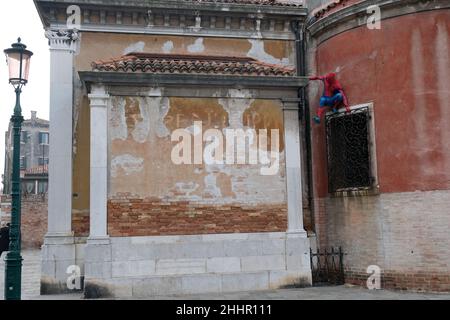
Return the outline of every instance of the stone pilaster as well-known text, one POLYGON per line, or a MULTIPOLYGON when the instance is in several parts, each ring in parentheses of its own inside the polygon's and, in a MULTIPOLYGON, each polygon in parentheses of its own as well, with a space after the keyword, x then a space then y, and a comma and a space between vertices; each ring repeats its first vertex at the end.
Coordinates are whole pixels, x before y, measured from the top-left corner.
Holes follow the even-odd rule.
POLYGON ((44 33, 49 40, 51 64, 50 89, 50 134, 51 140, 50 149, 49 180, 48 228, 43 250, 42 271, 42 284, 41 289, 44 294, 66 291, 67 268, 76 264, 76 254, 75 243, 72 228, 72 156, 73 134, 72 130, 73 86, 73 59, 78 38, 77 32, 73 30, 49 30, 44 33))
POLYGON ((112 258, 111 253, 111 243, 108 234, 107 225, 108 167, 108 116, 109 96, 104 85, 93 85, 89 94, 91 115, 90 166, 90 235, 88 239, 85 254, 85 294, 88 299, 97 296, 99 288, 98 281, 112 278, 111 269, 112 258))
POLYGON ((302 164, 301 132, 300 127, 299 106, 300 104, 298 99, 285 99, 283 105, 285 136, 286 170, 288 213, 288 227, 286 239, 286 258, 288 270, 299 270, 308 284, 312 284, 312 276, 310 256, 311 243, 304 228, 303 215, 303 187, 302 164))
POLYGON ((300 236, 306 238, 307 236, 303 223, 303 206, 302 167, 302 162, 300 136, 299 103, 297 99, 284 101, 283 100, 284 107, 283 105, 285 133, 286 169, 287 190, 288 212, 288 234, 300 236))
POLYGON ((91 190, 90 203, 90 235, 89 239, 95 240, 107 238, 107 184, 108 134, 108 112, 107 108, 109 103, 109 96, 106 92, 105 87, 100 85, 94 85, 89 96, 91 111, 91 128, 90 177, 91 190))

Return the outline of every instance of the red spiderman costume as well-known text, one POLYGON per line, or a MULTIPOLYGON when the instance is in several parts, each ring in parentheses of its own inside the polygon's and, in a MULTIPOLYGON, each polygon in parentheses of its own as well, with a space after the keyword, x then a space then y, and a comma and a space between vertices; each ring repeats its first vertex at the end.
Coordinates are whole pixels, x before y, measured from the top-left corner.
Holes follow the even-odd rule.
POLYGON ((333 112, 337 112, 340 106, 345 106, 347 112, 350 112, 350 108, 349 106, 348 99, 341 85, 337 79, 335 73, 331 73, 327 75, 320 77, 311 77, 310 79, 311 81, 320 80, 324 82, 324 92, 322 98, 321 96, 320 105, 317 115, 314 120, 317 124, 321 124, 321 119, 323 115, 329 107, 333 108, 333 112))

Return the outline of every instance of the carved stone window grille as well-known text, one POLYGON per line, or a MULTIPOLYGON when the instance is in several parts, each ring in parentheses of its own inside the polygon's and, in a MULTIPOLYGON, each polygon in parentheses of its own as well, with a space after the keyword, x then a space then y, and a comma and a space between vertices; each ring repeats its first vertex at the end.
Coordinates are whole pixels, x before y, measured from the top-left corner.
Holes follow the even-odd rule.
POLYGON ((371 130, 372 116, 369 107, 363 107, 351 111, 351 113, 340 113, 327 115, 326 122, 328 162, 329 192, 335 194, 344 192, 370 190, 374 187, 375 179, 373 173, 371 147, 371 130))

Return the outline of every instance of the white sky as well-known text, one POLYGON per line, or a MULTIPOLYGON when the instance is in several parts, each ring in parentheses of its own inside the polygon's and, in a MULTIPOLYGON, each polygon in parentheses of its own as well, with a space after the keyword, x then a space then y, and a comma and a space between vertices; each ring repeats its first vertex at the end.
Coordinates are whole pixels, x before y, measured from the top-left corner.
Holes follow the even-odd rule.
POLYGON ((39 17, 32 0, 15 0, 13 1, 2 1, 0 9, 0 124, 0 176, 4 171, 4 132, 7 131, 10 118, 13 112, 15 101, 15 94, 12 86, 8 84, 8 70, 5 59, 3 54, 3 50, 10 47, 17 39, 20 36, 22 40, 34 54, 31 61, 30 79, 28 85, 24 87, 21 97, 23 116, 29 120, 31 111, 37 111, 38 118, 48 119, 49 115, 49 75, 50 71, 48 42, 44 35, 44 30, 39 17))

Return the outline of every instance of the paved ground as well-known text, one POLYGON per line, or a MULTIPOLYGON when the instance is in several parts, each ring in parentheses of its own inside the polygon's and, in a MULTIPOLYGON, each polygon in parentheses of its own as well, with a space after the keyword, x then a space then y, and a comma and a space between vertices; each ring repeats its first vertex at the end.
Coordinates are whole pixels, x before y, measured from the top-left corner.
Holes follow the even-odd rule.
MULTIPOLYGON (((229 294, 180 296, 172 296, 156 297, 152 300, 450 300, 450 294, 434 295, 436 294, 422 294, 387 291, 371 291, 356 287, 327 287, 303 289, 282 290, 261 292, 249 292, 229 294)), ((79 294, 71 295, 48 296, 44 297, 39 296, 40 270, 40 251, 25 251, 23 254, 24 259, 23 278, 23 300, 79 300, 83 298, 79 294)), ((0 300, 4 295, 4 256, 1 257, 0 264, 0 300)))

